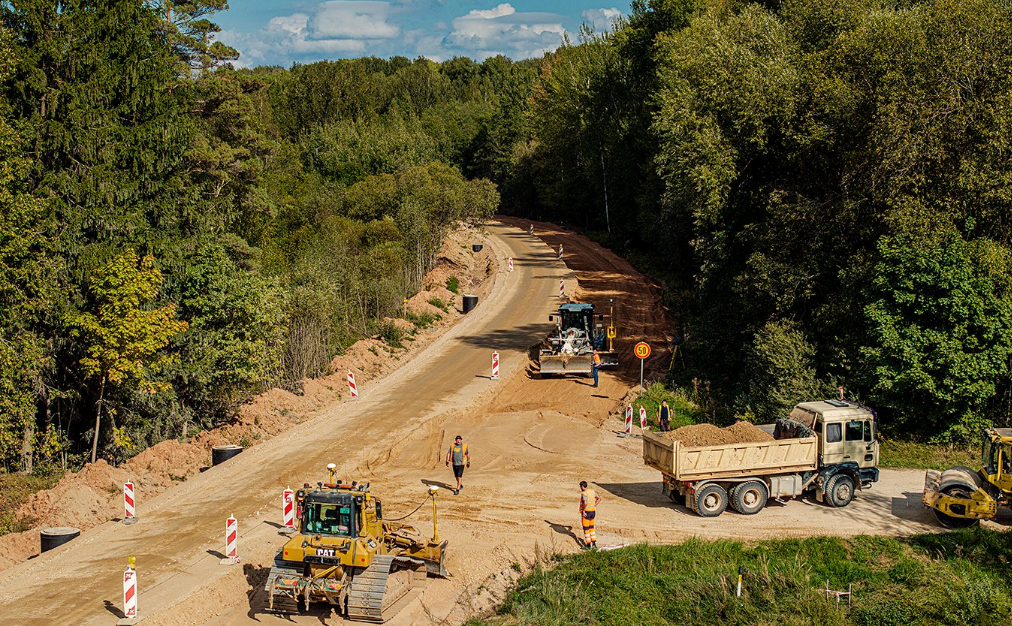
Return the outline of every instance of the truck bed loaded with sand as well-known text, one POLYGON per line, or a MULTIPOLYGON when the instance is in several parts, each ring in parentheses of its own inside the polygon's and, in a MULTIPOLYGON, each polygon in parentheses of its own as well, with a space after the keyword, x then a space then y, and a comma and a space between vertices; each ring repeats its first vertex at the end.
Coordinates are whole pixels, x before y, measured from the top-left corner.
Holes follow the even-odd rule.
POLYGON ((787 499, 813 491, 818 500, 832 507, 843 507, 850 503, 857 489, 868 488, 878 480, 878 448, 875 412, 862 405, 844 400, 829 400, 798 404, 788 418, 779 419, 775 424, 760 426, 741 421, 724 430, 709 424, 694 425, 663 433, 645 432, 643 438, 644 463, 662 473, 664 494, 704 517, 718 517, 729 505, 741 514, 750 515, 759 512, 770 499, 787 499))

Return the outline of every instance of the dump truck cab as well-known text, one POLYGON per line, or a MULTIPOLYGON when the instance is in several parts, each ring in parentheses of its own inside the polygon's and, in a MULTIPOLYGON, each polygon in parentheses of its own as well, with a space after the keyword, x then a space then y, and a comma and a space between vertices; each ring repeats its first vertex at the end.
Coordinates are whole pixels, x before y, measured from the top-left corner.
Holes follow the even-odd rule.
POLYGON ((853 463, 857 468, 864 469, 876 468, 879 460, 879 443, 877 439, 876 417, 874 413, 861 405, 843 400, 825 400, 821 401, 800 403, 791 412, 790 419, 804 424, 813 430, 819 438, 819 446, 820 466, 834 466, 853 463))

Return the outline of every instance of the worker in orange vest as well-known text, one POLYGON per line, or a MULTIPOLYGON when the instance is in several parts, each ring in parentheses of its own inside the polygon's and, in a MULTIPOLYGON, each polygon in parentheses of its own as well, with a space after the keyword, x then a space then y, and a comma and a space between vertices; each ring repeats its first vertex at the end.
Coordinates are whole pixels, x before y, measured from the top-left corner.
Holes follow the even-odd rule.
POLYGON ((595 388, 599 386, 599 369, 601 366, 601 359, 600 355, 595 348, 592 355, 592 371, 594 382, 594 386, 595 388))
POLYGON ((600 503, 601 499, 594 490, 589 488, 587 481, 581 481, 579 484, 581 490, 580 511, 582 524, 584 535, 584 548, 597 550, 595 527, 596 506, 600 503))

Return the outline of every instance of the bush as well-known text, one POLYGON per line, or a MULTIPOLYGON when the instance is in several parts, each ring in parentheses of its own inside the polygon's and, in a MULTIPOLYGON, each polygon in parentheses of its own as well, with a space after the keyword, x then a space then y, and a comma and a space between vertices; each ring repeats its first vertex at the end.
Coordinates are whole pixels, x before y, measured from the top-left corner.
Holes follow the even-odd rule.
POLYGON ((399 348, 403 347, 402 341, 406 335, 405 331, 392 322, 387 321, 380 324, 378 334, 389 346, 399 348))
POLYGON ((455 276, 450 276, 446 282, 446 286, 448 290, 455 294, 459 293, 459 279, 455 276))
POLYGON ((447 302, 437 297, 433 297, 428 300, 429 304, 445 312, 449 312, 450 303, 447 302))
POLYGON ((413 324, 416 331, 432 326, 435 322, 441 320, 442 316, 438 314, 425 312, 419 313, 407 312, 405 318, 413 324))

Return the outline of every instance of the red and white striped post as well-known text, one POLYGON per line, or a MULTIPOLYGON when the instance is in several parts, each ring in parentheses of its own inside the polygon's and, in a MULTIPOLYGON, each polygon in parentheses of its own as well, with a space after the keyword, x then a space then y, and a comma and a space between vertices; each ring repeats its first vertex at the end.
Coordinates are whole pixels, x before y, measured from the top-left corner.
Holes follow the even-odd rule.
POLYGON ((558 252, 558 259, 561 260, 563 259, 563 246, 560 244, 558 252))
POLYGON ((564 299, 565 295, 565 286, 564 279, 560 279, 559 288, 559 297, 564 299))
POLYGON ((508 271, 511 272, 514 270, 514 265, 512 257, 508 257, 508 271))
POLYGON ((632 430, 632 417, 633 411, 631 405, 627 405, 625 413, 625 434, 627 435, 631 434, 632 430))
POLYGON ((358 391, 353 372, 349 371, 348 374, 348 383, 350 392, 353 399, 358 397, 358 391))
POLYGON ((289 487, 283 490, 283 525, 285 529, 290 529, 294 530, 295 524, 294 491, 289 487))
POLYGON ((135 557, 131 556, 128 559, 128 566, 123 575, 123 611, 125 620, 136 621, 138 617, 137 588, 137 577, 135 567, 135 557))
POLYGON ((646 411, 644 407, 640 407, 639 412, 640 424, 641 432, 646 430, 647 420, 646 411))
POLYGON ((130 482, 126 482, 123 486, 124 506, 125 513, 123 523, 127 524, 131 524, 137 521, 135 510, 135 506, 134 483, 130 482))
POLYGON ((238 529, 237 520, 231 515, 226 519, 225 546, 225 558, 220 562, 223 564, 234 564, 240 561, 237 552, 237 539, 238 529))
POLYGON ((495 351, 492 354, 491 380, 499 380, 499 353, 495 351))

